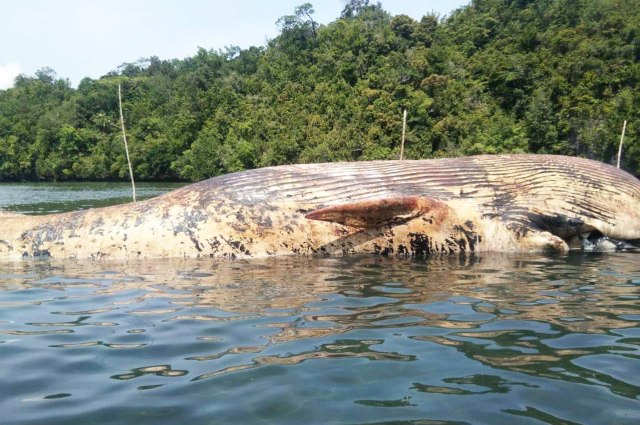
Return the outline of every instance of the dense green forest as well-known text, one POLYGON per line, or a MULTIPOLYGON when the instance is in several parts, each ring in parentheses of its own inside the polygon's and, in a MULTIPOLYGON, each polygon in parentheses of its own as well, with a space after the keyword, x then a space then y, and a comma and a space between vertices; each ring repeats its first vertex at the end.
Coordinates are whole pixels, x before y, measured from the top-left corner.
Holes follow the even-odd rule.
POLYGON ((313 21, 313 5, 305 3, 277 22, 281 33, 264 47, 201 50, 186 60, 164 60, 154 57, 122 66, 97 80, 86 78, 75 88, 47 67, 30 76, 20 75, 11 89, 0 90, 0 180, 124 179, 128 172, 119 124, 117 84, 122 84, 124 113, 135 177, 141 180, 196 180, 243 169, 288 163, 398 158, 400 147, 403 108, 408 110, 405 158, 423 158, 487 153, 526 152, 578 155, 608 162, 615 161, 623 121, 628 119, 623 168, 640 175, 640 0, 477 0, 443 18, 427 12, 419 22, 405 15, 394 16, 367 0, 350 0, 337 20, 325 26, 313 21))

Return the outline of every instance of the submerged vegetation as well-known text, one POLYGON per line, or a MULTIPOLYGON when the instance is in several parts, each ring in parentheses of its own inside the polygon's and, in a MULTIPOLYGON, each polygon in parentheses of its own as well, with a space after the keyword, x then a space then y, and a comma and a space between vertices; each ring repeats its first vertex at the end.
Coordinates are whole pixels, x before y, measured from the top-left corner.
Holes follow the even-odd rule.
POLYGON ((164 60, 154 57, 125 65, 97 80, 84 78, 76 89, 48 67, 31 76, 18 76, 12 89, 0 90, 0 180, 124 179, 129 174, 119 126, 118 85, 122 83, 130 151, 137 180, 196 180, 243 169, 288 163, 398 158, 404 108, 409 114, 404 158, 420 158, 488 153, 525 152, 577 155, 614 163, 623 120, 628 119, 623 168, 640 175, 640 147, 638 121, 640 114, 640 2, 636 0, 475 0, 443 19, 428 12, 419 22, 405 15, 393 16, 367 0, 351 0, 336 21, 322 26, 313 20, 313 5, 306 3, 278 21, 281 33, 264 47, 227 48, 223 51, 200 49, 195 56, 182 60, 164 60))

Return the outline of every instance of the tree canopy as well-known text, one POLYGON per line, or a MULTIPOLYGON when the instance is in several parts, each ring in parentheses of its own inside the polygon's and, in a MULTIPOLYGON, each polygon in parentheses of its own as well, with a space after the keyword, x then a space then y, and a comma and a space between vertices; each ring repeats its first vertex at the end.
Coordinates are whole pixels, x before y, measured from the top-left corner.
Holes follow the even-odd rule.
POLYGON ((237 48, 232 46, 220 51, 200 48, 195 56, 182 60, 165 60, 154 57, 126 64, 98 79, 83 79, 76 89, 47 67, 30 76, 18 76, 12 89, 0 90, 0 180, 125 179, 128 171, 119 125, 117 86, 122 83, 124 112, 135 177, 141 180, 197 180, 243 169, 290 163, 398 158, 404 108, 408 111, 405 159, 492 153, 525 152, 577 155, 614 163, 623 121, 628 120, 623 167, 640 175, 640 148, 638 119, 640 108, 640 4, 638 0, 476 0, 445 18, 427 12, 418 22, 405 14, 394 16, 367 0, 350 0, 336 21, 322 26, 313 19, 313 5, 306 2, 276 22, 281 32, 264 47, 237 48))

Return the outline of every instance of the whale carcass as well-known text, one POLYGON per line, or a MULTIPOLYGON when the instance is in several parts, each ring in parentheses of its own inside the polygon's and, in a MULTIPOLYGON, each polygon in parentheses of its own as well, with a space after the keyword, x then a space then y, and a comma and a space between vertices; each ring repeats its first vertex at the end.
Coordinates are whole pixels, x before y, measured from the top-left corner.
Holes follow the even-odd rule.
POLYGON ((298 254, 326 255, 364 253, 392 256, 407 256, 443 253, 566 251, 574 247, 588 247, 607 239, 613 247, 626 247, 640 239, 640 181, 625 172, 603 163, 574 157, 524 154, 520 155, 492 155, 439 159, 287 165, 240 172, 208 179, 142 202, 42 216, 0 213, 0 258, 60 257, 65 258, 195 257, 242 258, 298 254))

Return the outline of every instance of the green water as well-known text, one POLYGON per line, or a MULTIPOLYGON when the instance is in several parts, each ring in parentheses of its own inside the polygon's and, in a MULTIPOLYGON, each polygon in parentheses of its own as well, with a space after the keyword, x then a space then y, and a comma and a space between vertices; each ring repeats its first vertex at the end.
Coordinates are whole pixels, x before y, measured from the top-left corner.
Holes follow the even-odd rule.
MULTIPOLYGON (((0 210, 31 214, 44 214, 99 207, 130 202, 132 201, 132 191, 130 183, 94 182, 71 182, 69 183, 0 183, 0 210)), ((155 196, 183 185, 176 183, 136 183, 136 198, 140 200, 155 196)))
POLYGON ((640 256, 636 253, 592 254, 573 253, 555 256, 490 255, 481 257, 434 257, 427 259, 389 259, 365 256, 338 258, 289 257, 252 261, 177 260, 147 261, 69 261, 49 260, 0 262, 0 422, 4 424, 314 424, 595 424, 640 424, 640 256))

